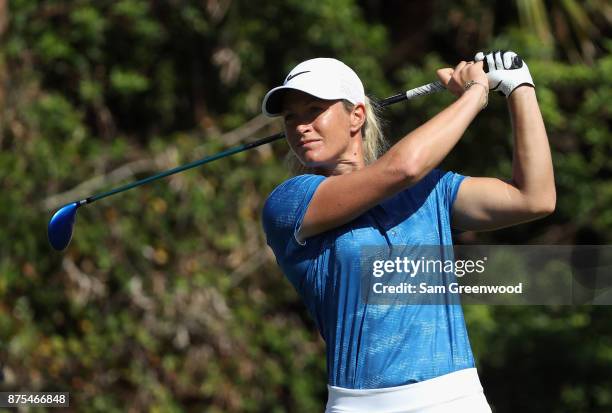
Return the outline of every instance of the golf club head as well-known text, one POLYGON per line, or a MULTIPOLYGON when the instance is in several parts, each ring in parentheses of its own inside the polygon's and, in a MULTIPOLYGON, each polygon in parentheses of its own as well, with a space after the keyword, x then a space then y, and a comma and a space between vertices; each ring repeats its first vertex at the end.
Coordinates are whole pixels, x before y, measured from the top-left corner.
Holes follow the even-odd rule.
POLYGON ((74 223, 75 221, 76 213, 79 203, 74 202, 64 206, 55 213, 50 220, 48 226, 48 238, 50 243, 55 250, 62 251, 67 247, 72 237, 74 223))

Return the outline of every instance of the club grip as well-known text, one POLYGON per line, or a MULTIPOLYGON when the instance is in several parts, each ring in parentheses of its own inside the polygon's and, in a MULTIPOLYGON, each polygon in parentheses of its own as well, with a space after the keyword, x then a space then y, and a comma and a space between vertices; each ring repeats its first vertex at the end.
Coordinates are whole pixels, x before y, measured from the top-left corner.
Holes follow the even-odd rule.
POLYGON ((406 99, 410 100, 416 97, 424 96, 444 90, 446 89, 440 81, 436 81, 407 91, 406 94, 406 99))
POLYGON ((446 89, 440 81, 435 82, 429 83, 392 96, 380 101, 379 105, 383 107, 397 103, 406 100, 410 100, 414 98, 427 95, 441 91, 446 89))

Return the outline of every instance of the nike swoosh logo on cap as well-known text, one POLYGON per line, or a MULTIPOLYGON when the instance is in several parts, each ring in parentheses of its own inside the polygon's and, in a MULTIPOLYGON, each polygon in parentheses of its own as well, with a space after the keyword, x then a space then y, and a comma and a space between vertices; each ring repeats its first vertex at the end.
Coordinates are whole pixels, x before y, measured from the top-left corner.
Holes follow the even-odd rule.
POLYGON ((300 75, 305 73, 309 73, 311 71, 303 71, 292 75, 288 76, 286 80, 285 79, 285 83, 289 82, 292 79, 300 75))

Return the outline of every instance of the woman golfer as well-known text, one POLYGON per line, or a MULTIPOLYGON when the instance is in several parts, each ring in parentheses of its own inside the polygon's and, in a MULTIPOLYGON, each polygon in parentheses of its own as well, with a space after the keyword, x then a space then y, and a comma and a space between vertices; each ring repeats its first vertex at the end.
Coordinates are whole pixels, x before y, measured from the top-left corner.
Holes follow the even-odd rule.
MULTIPOLYGON (((263 209, 263 224, 267 239, 283 271, 302 298, 326 343, 328 380, 327 412, 491 412, 476 371, 461 306, 450 303, 435 305, 373 305, 361 299, 359 266, 361 247, 375 245, 452 245, 451 228, 474 231, 495 229, 533 220, 553 212, 556 197, 549 144, 528 68, 514 52, 478 53, 475 63, 462 61, 453 69, 439 69, 437 75, 449 91, 458 96, 455 101, 423 125, 410 132, 379 157, 382 140, 379 124, 355 72, 336 59, 318 58, 302 62, 291 71, 282 86, 272 89, 264 98, 262 109, 267 116, 283 116, 285 133, 291 149, 303 172, 281 184, 269 196, 263 209), (477 114, 486 106, 489 86, 507 96, 514 133, 513 177, 509 182, 487 177, 469 177, 434 169, 454 147, 477 114)), ((482 145, 497 137, 485 136, 482 145)))

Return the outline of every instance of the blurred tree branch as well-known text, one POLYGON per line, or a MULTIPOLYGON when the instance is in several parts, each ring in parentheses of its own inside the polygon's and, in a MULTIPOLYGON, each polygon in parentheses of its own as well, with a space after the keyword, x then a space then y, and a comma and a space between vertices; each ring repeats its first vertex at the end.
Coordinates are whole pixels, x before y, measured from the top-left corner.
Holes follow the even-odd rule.
MULTIPOLYGON (((147 171, 169 169, 176 163, 177 153, 176 148, 171 148, 152 159, 141 159, 127 163, 107 173, 96 176, 84 182, 69 190, 59 194, 53 195, 44 199, 40 205, 43 210, 49 211, 67 203, 88 196, 103 187, 123 181, 136 175, 147 171)), ((237 143, 250 136, 274 122, 274 120, 263 115, 258 115, 239 128, 235 129, 220 136, 219 140, 230 146, 237 143)))

